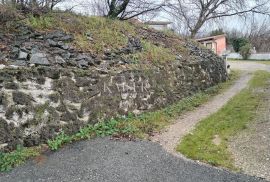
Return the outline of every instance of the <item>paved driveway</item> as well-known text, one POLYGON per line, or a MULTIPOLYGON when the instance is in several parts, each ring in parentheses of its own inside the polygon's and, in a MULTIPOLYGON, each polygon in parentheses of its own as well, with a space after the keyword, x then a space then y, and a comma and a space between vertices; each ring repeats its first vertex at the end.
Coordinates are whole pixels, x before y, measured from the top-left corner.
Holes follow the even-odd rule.
POLYGON ((110 140, 109 138, 99 138, 94 140, 79 142, 64 148, 58 152, 47 155, 47 159, 41 160, 39 164, 34 161, 30 161, 26 164, 10 172, 0 176, 0 182, 52 182, 56 181, 67 182, 213 182, 258 182, 264 180, 241 174, 236 174, 226 171, 198 164, 194 162, 181 159, 169 154, 158 144, 147 141, 126 142, 110 140))

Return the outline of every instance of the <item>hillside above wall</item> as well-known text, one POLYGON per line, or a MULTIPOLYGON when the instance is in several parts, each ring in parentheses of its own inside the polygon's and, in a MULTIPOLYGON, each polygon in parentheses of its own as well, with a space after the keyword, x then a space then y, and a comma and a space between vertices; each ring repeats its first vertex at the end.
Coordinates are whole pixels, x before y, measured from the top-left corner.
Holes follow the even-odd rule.
POLYGON ((18 145, 29 147, 44 143, 63 132, 69 134, 77 132, 81 127, 131 113, 138 114, 159 109, 174 103, 186 97, 224 81, 227 79, 227 75, 224 61, 211 51, 202 47, 195 42, 181 38, 169 32, 160 32, 149 28, 137 23, 124 22, 97 17, 86 17, 69 14, 57 13, 36 18, 32 17, 0 27, 0 151, 8 151, 14 149, 18 145))
POLYGON ((178 37, 171 32, 160 32, 149 28, 139 23, 134 23, 107 19, 100 17, 88 17, 71 14, 61 13, 52 13, 54 14, 45 15, 41 17, 29 17, 19 22, 11 23, 7 26, 0 27, 0 58, 1 64, 7 65, 24 66, 30 66, 34 65, 39 66, 76 67, 85 69, 93 67, 94 68, 105 70, 115 67, 131 65, 163 65, 171 64, 175 61, 187 62, 198 61, 202 61, 205 59, 218 60, 219 58, 210 51, 199 46, 196 42, 178 37))

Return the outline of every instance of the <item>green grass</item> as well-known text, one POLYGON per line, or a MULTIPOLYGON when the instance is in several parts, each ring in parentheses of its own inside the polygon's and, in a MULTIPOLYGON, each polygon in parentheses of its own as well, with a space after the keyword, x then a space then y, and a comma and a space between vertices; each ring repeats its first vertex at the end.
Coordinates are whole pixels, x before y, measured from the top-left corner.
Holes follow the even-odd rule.
POLYGON ((113 135, 124 136, 132 134, 135 132, 135 127, 131 126, 129 122, 129 120, 134 116, 130 117, 132 116, 125 118, 110 119, 112 120, 110 120, 105 122, 101 122, 94 125, 89 125, 80 129, 81 130, 77 133, 72 135, 67 135, 63 132, 60 133, 56 138, 52 140, 48 140, 48 145, 50 149, 54 151, 59 149, 59 148, 65 144, 80 140, 93 138, 98 137, 112 136, 113 135))
POLYGON ((259 103, 263 97, 262 92, 256 92, 256 89, 263 89, 269 85, 270 73, 261 71, 255 73, 254 78, 249 82, 249 86, 238 94, 232 99, 221 109, 216 113, 205 119, 201 121, 191 133, 184 137, 178 146, 177 150, 189 158, 202 161, 216 166, 222 166, 231 169, 236 169, 233 164, 233 158, 231 154, 228 149, 228 140, 233 136, 245 129, 248 123, 249 124, 255 116, 256 109, 259 103), (221 141, 220 145, 217 145, 212 142, 216 135, 220 137, 221 141))
MULTIPOLYGON (((29 16, 24 22, 28 25, 37 30, 42 31, 51 31, 57 28, 74 35, 75 39, 73 45, 76 49, 85 52, 91 52, 91 53, 101 57, 104 53, 104 51, 117 52, 128 44, 128 37, 139 37, 137 30, 138 30, 140 25, 135 25, 127 21, 123 21, 108 19, 109 18, 90 16, 92 17, 83 16, 79 16, 74 14, 68 13, 51 13, 37 17, 29 16)), ((138 63, 142 61, 149 63, 156 63, 160 64, 175 60, 176 55, 173 50, 176 47, 174 46, 168 48, 161 45, 156 45, 151 41, 144 37, 142 41, 143 47, 143 51, 138 51, 133 54, 123 55, 123 58, 130 59, 134 63, 138 63)), ((184 51, 183 45, 178 53, 180 54, 183 49, 184 51)))
POLYGON ((45 30, 50 28, 54 26, 55 20, 52 16, 47 16, 35 17, 32 15, 30 15, 26 21, 27 24, 36 29, 42 30, 46 29, 45 30))
POLYGON ((17 147, 17 150, 14 151, 10 153, 0 153, 0 172, 3 172, 11 170, 12 168, 17 166, 21 164, 27 160, 28 159, 32 157, 38 156, 39 154, 39 148, 27 148, 17 147))
MULTIPOLYGON (((231 78, 229 81, 225 82, 201 92, 194 95, 181 100, 178 102, 163 109, 153 112, 149 112, 136 116, 130 113, 128 116, 110 119, 110 120, 98 123, 94 125, 89 125, 80 129, 80 131, 72 135, 68 135, 62 132, 52 140, 48 140, 48 145, 51 150, 56 151, 64 145, 75 141, 93 138, 98 137, 110 136, 125 137, 130 137, 147 138, 152 132, 159 131, 173 122, 175 118, 185 112, 193 109, 208 101, 211 97, 218 94, 232 85, 237 78, 239 78, 239 72, 233 70, 231 78)), ((15 151, 10 153, 0 153, 0 167, 1 171, 5 171, 9 170, 13 167, 17 166, 25 161, 31 157, 35 156, 39 154, 38 150, 35 150, 31 148, 19 148, 15 151)))
POLYGON ((270 65, 270 61, 255 61, 258 63, 269 65, 270 65))
POLYGON ((47 31, 54 30, 56 27, 62 30, 75 36, 75 42, 74 46, 78 49, 84 51, 88 51, 97 54, 101 54, 104 50, 109 49, 113 50, 121 47, 126 45, 128 40, 127 36, 124 34, 129 34, 130 36, 135 35, 135 27, 129 23, 125 21, 113 20, 102 17, 93 17, 81 16, 69 13, 51 13, 37 17, 30 16, 25 20, 26 24, 38 30, 43 31, 47 31), (91 40, 88 40, 90 36, 91 40))
POLYGON ((253 62, 263 64, 270 65, 270 60, 246 60, 234 59, 230 59, 227 61, 232 61, 247 62, 253 62))
POLYGON ((248 59, 249 60, 237 59, 228 59, 228 61, 238 61, 242 62, 240 61, 247 62, 255 62, 267 64, 270 64, 270 60, 254 60, 256 59, 252 60, 248 59))
POLYGON ((138 63, 142 61, 144 61, 148 63, 158 64, 162 64, 174 61, 176 57, 173 52, 172 49, 166 48, 159 46, 154 45, 154 44, 147 41, 142 41, 143 49, 143 51, 135 53, 136 54, 122 55, 125 59, 133 61, 131 62, 137 64, 138 63))

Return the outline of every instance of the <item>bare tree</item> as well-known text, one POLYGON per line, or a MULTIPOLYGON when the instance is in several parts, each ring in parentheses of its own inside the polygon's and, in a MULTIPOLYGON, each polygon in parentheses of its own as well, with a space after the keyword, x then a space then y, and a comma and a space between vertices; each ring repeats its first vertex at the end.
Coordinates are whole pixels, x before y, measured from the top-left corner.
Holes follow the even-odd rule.
POLYGON ((161 8, 165 6, 168 0, 163 0, 162 2, 154 0, 92 0, 91 3, 91 10, 95 13, 93 14, 99 15, 106 16, 110 18, 117 18, 121 20, 125 20, 133 18, 141 15, 158 12, 161 8))
POLYGON ((88 5, 84 5, 88 10, 90 9, 92 15, 101 16, 106 16, 108 12, 108 7, 105 0, 92 0, 88 5))
POLYGON ((269 7, 270 2, 267 0, 176 0, 172 3, 170 3, 170 12, 182 25, 186 26, 190 34, 190 38, 194 38, 199 31, 206 23, 226 17, 239 15, 240 16, 250 14, 261 14, 268 15, 270 14, 269 7))
POLYGON ((265 19, 260 21, 258 21, 255 19, 253 19, 250 23, 250 27, 247 32, 246 31, 245 37, 249 40, 253 47, 255 47, 258 52, 269 52, 270 50, 270 29, 269 25, 270 21, 269 19, 265 19))

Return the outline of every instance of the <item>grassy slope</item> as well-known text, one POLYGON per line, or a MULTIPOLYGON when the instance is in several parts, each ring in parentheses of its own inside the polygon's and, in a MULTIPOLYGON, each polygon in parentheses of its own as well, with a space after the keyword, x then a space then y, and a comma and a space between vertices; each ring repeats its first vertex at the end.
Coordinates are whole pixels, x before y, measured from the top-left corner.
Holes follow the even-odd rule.
MULTIPOLYGON (((152 132, 159 131, 173 122, 175 118, 179 116, 185 112, 193 109, 201 105, 206 102, 212 97, 220 93, 231 86, 238 77, 239 79, 239 72, 232 71, 232 77, 228 82, 222 83, 203 92, 194 95, 188 98, 183 99, 175 104, 154 112, 149 112, 138 116, 130 115, 125 118, 119 118, 113 119, 99 123, 93 126, 91 125, 83 128, 77 133, 71 136, 62 133, 54 139, 47 142, 51 150, 57 150, 63 145, 74 141, 92 138, 97 137, 110 136, 112 135, 120 137, 130 137, 130 136, 142 138, 147 138, 152 132)), ((37 156, 39 152, 40 148, 25 148, 23 149, 19 148, 18 150, 10 153, 1 154, 0 163, 0 172, 6 171, 11 169, 11 168, 20 164, 24 161, 31 157, 37 156)))
MULTIPOLYGON (((90 17, 78 15, 67 13, 52 13, 38 17, 29 16, 24 22, 28 25, 37 30, 42 31, 51 31, 55 30, 55 27, 62 30, 75 36, 75 40, 73 46, 78 50, 85 52, 89 52, 101 58, 103 54, 106 51, 114 52, 126 46, 128 42, 128 37, 136 37, 140 36, 139 30, 145 28, 143 24, 133 24, 127 21, 123 21, 113 20, 101 17, 90 17)), ((158 45, 154 42, 146 38, 142 39, 143 51, 134 54, 122 55, 124 59, 132 60, 135 64, 139 61, 145 61, 155 63, 160 63, 175 60, 175 54, 173 51, 173 47, 168 47, 164 45, 158 45)), ((166 36, 173 36, 166 33, 163 34, 166 36)))
POLYGON ((228 141, 230 137, 235 135, 245 129, 247 124, 254 118, 256 109, 258 105, 262 98, 262 92, 256 92, 256 90, 264 88, 269 85, 270 73, 261 71, 255 73, 254 78, 249 82, 249 87, 245 89, 235 97, 229 101, 229 103, 216 113, 205 119, 198 124, 192 133, 184 137, 184 138, 177 148, 177 150, 189 158, 209 163, 216 166, 221 166, 226 167, 232 169, 236 169, 233 165, 233 159, 231 154, 228 150, 228 141), (212 142, 216 135, 220 137, 221 141, 220 145, 216 145, 212 142))

